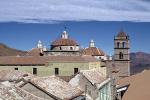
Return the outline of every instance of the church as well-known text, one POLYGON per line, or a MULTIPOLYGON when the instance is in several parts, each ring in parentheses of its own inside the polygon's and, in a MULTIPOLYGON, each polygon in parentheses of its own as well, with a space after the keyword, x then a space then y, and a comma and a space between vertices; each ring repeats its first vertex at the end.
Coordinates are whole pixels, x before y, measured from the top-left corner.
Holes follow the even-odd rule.
POLYGON ((76 56, 89 55, 94 57, 98 59, 101 59, 106 60, 107 58, 106 59, 106 54, 100 49, 96 47, 95 48, 95 44, 94 40, 91 40, 89 44, 89 47, 87 48, 80 48, 80 45, 74 40, 70 38, 69 37, 68 33, 65 31, 64 30, 61 34, 60 38, 59 38, 55 40, 50 44, 50 48, 46 49, 48 48, 45 48, 40 40, 38 42, 37 47, 39 50, 40 51, 41 51, 39 55, 42 56, 76 56))
POLYGON ((95 42, 92 39, 89 43, 89 47, 85 48, 81 48, 79 44, 75 40, 71 39, 67 31, 63 31, 58 39, 55 40, 51 43, 49 48, 47 48, 43 45, 41 41, 39 40, 36 47, 30 50, 25 54, 27 55, 9 56, 4 56, 0 57, 0 70, 5 69, 11 69, 23 71, 31 73, 38 76, 42 76, 55 75, 63 77, 72 76, 79 72, 81 70, 87 70, 94 69, 98 70, 106 76, 110 75, 114 70, 118 71, 117 76, 118 77, 125 77, 130 75, 130 68, 129 47, 129 37, 126 33, 121 31, 115 36, 114 41, 114 54, 113 58, 108 56, 107 55, 106 53, 99 48, 95 46, 95 42))

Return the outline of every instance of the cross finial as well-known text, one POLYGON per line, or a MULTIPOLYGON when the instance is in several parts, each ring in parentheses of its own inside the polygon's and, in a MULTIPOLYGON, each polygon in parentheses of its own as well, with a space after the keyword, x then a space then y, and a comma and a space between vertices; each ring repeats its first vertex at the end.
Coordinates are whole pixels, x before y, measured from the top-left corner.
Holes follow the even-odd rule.
POLYGON ((67 28, 68 27, 64 26, 64 29, 67 30, 67 28))
POLYGON ((120 29, 120 32, 124 32, 124 30, 122 26, 120 29))

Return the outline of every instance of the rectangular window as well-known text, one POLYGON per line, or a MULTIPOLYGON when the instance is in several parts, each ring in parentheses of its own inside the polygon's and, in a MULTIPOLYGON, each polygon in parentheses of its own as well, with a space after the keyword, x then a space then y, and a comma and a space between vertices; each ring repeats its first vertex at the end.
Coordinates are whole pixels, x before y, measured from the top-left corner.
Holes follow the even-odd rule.
POLYGON ((55 75, 59 75, 59 68, 55 68, 55 75))
POLYGON ((74 68, 74 74, 78 73, 78 68, 74 68))
POLYGON ((33 68, 33 75, 37 75, 37 68, 33 68))
POLYGON ((92 91, 88 90, 88 93, 91 97, 91 92, 92 91))
POLYGON ((18 70, 18 68, 14 68, 14 70, 18 70))

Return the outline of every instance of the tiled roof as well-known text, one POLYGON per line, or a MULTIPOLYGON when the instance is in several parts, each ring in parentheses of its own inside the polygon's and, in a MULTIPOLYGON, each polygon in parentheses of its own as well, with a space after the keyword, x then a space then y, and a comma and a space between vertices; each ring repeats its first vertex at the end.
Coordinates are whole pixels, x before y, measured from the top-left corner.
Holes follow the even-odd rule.
POLYGON ((101 49, 94 47, 89 47, 83 50, 83 54, 86 55, 99 56, 104 56, 105 54, 101 49))
POLYGON ((45 64, 45 58, 43 57, 29 56, 22 56, 16 57, 18 56, 2 56, 4 57, 0 57, 0 65, 24 65, 33 64, 31 65, 38 64, 45 64))
POLYGON ((48 63, 46 62, 92 62, 97 61, 94 57, 90 56, 18 56, 20 57, 14 56, 2 56, 4 57, 0 57, 0 65, 44 65, 48 63))
POLYGON ((31 81, 31 83, 37 86, 38 87, 39 87, 49 93, 55 97, 65 100, 67 100, 80 96, 82 93, 83 92, 79 89, 75 87, 73 87, 68 83, 64 81, 58 77, 54 76, 48 76, 50 77, 45 77, 39 78, 41 77, 35 78, 34 77, 31 81))
POLYGON ((40 48, 33 48, 33 49, 27 52, 26 56, 40 56, 41 50, 40 48))
POLYGON ((92 70, 81 70, 80 73, 86 77, 93 85, 95 84, 99 84, 105 80, 106 80, 106 77, 103 77, 106 75, 104 75, 99 71, 94 69, 92 70))
POLYGON ((25 91, 18 87, 13 87, 15 86, 8 87, 4 85, 0 84, 0 100, 45 100, 47 99, 43 99, 36 96, 26 91, 25 91))
POLYGON ((150 74, 150 70, 145 70, 145 71, 135 75, 124 78, 119 80, 118 83, 119 87, 127 85, 129 85, 128 89, 127 90, 124 95, 122 100, 149 100, 150 96, 150 85, 149 87, 150 83, 150 77, 149 79, 150 74))
POLYGON ((71 39, 65 39, 59 38, 61 39, 58 39, 54 41, 53 41, 51 45, 54 46, 77 46, 78 45, 77 42, 71 39))
POLYGON ((50 56, 52 57, 47 57, 48 61, 49 61, 52 62, 50 61, 63 62, 93 62, 97 61, 94 57, 90 56, 50 56))
POLYGON ((33 77, 33 75, 29 73, 17 71, 15 70, 1 70, 0 73, 0 81, 15 81, 19 80, 23 78, 25 78, 25 79, 33 77))
POLYGON ((127 36, 125 32, 121 31, 117 34, 117 37, 126 37, 127 36))
POLYGON ((68 82, 75 76, 57 76, 67 82, 68 82))

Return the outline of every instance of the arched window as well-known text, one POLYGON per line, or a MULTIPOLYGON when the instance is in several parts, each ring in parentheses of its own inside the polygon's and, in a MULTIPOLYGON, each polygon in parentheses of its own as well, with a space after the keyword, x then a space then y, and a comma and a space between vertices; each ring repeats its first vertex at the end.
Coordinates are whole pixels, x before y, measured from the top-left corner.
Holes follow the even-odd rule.
POLYGON ((124 41, 122 44, 123 48, 126 48, 126 43, 124 41))
POLYGON ((62 47, 60 47, 60 50, 62 50, 62 47))
POLYGON ((120 46, 120 43, 118 41, 117 43, 117 48, 121 47, 120 46))
POLYGON ((119 54, 119 59, 123 59, 123 53, 121 51, 119 54))

